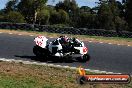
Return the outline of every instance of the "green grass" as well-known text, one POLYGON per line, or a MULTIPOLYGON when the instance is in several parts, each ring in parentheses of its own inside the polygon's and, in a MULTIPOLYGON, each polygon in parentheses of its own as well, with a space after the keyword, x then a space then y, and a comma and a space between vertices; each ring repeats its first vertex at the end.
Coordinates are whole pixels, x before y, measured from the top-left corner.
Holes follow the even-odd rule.
POLYGON ((28 78, 18 79, 11 76, 0 75, 0 88, 37 88, 37 80, 36 80, 33 78, 28 78))
POLYGON ((0 82, 0 88, 62 88, 62 86, 56 86, 49 84, 38 84, 37 80, 36 80, 33 78, 25 78, 21 80, 18 80, 17 78, 7 77, 2 76, 4 77, 2 77, 1 75, 0 82))
POLYGON ((38 78, 32 77, 33 76, 28 76, 24 75, 26 76, 22 78, 12 76, 10 75, 4 74, 0 74, 0 88, 64 88, 61 86, 56 86, 49 83, 40 83, 38 78))
MULTIPOLYGON (((87 83, 86 85, 82 85, 82 86, 78 84, 76 80, 79 75, 78 71, 77 70, 65 69, 53 67, 46 66, 34 65, 26 65, 21 63, 9 62, 0 62, 0 88, 132 88, 132 82, 129 84, 91 84, 87 83)), ((94 74, 96 73, 86 71, 88 72, 85 73, 90 74, 94 74)))
POLYGON ((94 38, 99 39, 107 39, 105 40, 113 39, 111 40, 115 39, 113 40, 119 40, 123 39, 124 40, 128 40, 132 41, 132 38, 128 38, 120 37, 108 37, 98 36, 94 36, 82 35, 82 37, 94 38))
MULTIPOLYGON (((81 39, 86 38, 91 38, 98 39, 101 40, 99 39, 108 40, 121 40, 128 41, 132 41, 132 38, 116 37, 110 37, 96 36, 82 35, 78 35, 68 34, 64 34, 56 33, 42 32, 30 31, 26 31, 32 33, 33 32, 38 34, 42 34, 52 36, 56 36, 57 37, 61 35, 67 35, 72 37, 83 38, 81 39)), ((19 31, 21 31, 20 29, 19 31)))
MULTIPOLYGON (((120 41, 132 42, 132 38, 116 37, 110 37, 96 36, 83 35, 79 35, 67 34, 54 33, 44 32, 40 32, 28 30, 27 31, 18 29, 13 31, 25 32, 38 34, 43 35, 50 36, 57 37, 61 35, 66 35, 72 37, 74 37, 84 39, 90 38, 98 40, 112 40, 119 41, 122 40, 120 41)), ((10 30, 8 29, 0 29, 1 30, 10 30)))

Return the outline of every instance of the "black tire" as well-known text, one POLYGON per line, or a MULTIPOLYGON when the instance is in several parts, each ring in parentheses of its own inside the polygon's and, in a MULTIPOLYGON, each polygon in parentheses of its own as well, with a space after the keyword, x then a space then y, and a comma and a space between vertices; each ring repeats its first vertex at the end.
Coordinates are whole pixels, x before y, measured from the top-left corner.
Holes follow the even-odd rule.
POLYGON ((80 62, 86 62, 90 60, 90 55, 89 54, 85 54, 81 57, 80 57, 76 59, 80 62))
POLYGON ((48 53, 49 51, 46 49, 44 49, 38 46, 34 46, 33 48, 33 52, 37 57, 44 58, 42 57, 47 58, 49 56, 48 53))

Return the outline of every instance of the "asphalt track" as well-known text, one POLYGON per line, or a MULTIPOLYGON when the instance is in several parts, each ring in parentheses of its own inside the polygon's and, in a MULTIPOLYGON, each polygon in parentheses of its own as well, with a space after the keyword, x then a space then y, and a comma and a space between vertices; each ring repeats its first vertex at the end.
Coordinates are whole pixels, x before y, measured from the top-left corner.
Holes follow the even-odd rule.
MULTIPOLYGON (((75 67, 79 67, 81 64, 84 68, 93 69, 97 69, 97 70, 113 72, 118 73, 123 73, 132 74, 132 47, 126 46, 110 45, 112 44, 96 43, 84 42, 87 47, 89 47, 89 51, 91 58, 90 62, 82 63, 76 61, 68 62, 55 62, 51 60, 49 61, 45 61, 43 62, 50 63, 57 65, 63 65, 75 67)), ((35 55, 33 54, 32 49, 35 44, 33 40, 34 40, 34 37, 32 36, 17 35, 4 33, 1 33, 0 36, 0 58, 15 59, 28 60, 32 61, 32 60, 36 59, 35 55)), ((54 39, 49 39, 52 40, 54 39)))

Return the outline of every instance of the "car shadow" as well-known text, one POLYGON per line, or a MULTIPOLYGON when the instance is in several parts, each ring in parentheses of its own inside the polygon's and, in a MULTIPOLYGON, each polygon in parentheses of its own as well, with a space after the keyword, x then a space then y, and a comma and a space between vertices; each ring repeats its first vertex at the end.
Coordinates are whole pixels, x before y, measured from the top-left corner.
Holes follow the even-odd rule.
MULTIPOLYGON (((13 55, 18 58, 23 59, 36 60, 37 62, 37 57, 36 56, 32 56, 22 55, 13 55)), ((39 62, 43 62, 45 61, 41 61, 39 62)))
POLYGON ((20 55, 13 55, 16 57, 21 58, 28 59, 41 62, 54 63, 69 63, 78 62, 74 60, 68 60, 64 58, 62 58, 52 57, 47 59, 43 58, 41 58, 34 56, 20 55))

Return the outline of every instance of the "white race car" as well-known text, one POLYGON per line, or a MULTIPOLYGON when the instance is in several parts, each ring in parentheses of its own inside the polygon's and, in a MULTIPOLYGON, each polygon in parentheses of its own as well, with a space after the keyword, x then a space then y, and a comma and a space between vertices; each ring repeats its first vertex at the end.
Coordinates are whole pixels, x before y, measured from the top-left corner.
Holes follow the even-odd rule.
POLYGON ((36 46, 34 46, 33 51, 34 54, 38 57, 44 58, 47 59, 52 57, 65 58, 69 59, 73 59, 73 58, 81 62, 85 62, 89 60, 90 58, 89 54, 88 53, 88 49, 89 48, 85 47, 84 43, 78 40, 79 39, 64 37, 66 36, 61 36, 53 41, 52 42, 48 42, 48 39, 44 36, 39 36, 34 39, 34 40, 36 44, 36 46))

